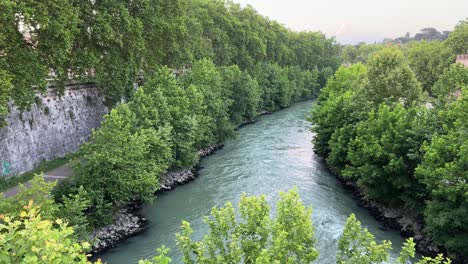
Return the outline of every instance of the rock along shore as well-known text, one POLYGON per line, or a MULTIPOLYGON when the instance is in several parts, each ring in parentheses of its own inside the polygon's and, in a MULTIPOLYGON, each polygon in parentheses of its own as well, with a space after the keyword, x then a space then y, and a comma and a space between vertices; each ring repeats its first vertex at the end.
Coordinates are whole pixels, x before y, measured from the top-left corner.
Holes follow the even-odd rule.
MULTIPOLYGON (((136 212, 141 206, 140 202, 139 203, 131 204, 121 210, 116 214, 114 223, 105 226, 92 232, 91 236, 93 243, 92 253, 99 253, 107 249, 115 247, 119 242, 125 239, 144 231, 147 221, 143 216, 136 214, 136 212)), ((197 164, 191 168, 179 169, 169 171, 162 175, 161 178, 160 188, 154 193, 158 193, 173 190, 176 186, 185 184, 197 178, 199 174, 198 175, 199 166, 197 164)), ((218 150, 224 147, 224 143, 219 143, 204 149, 198 151, 199 160, 205 157, 212 155, 218 150)), ((248 120, 241 124, 237 129, 249 125, 256 123, 257 120, 248 120)), ((269 111, 261 111, 258 116, 269 115, 273 113, 269 111)))
POLYGON ((385 227, 396 230, 399 230, 401 235, 406 238, 413 237, 416 244, 416 251, 421 254, 427 256, 435 256, 440 253, 446 253, 444 250, 436 246, 428 234, 425 233, 423 229, 422 220, 409 215, 402 210, 393 208, 387 207, 375 201, 367 199, 355 182, 349 181, 344 179, 338 175, 334 174, 341 182, 345 188, 351 192, 361 207, 365 208, 373 215, 375 219, 383 223, 385 227))
MULTIPOLYGON (((131 204, 123 208, 116 214, 114 223, 105 226, 91 233, 93 244, 92 253, 98 253, 107 249, 115 247, 119 242, 136 234, 145 230, 145 227, 148 221, 144 217, 135 213, 141 206, 140 202, 139 203, 131 204)), ((178 169, 169 171, 162 175, 160 187, 156 192, 157 193, 173 190, 176 186, 185 184, 193 180, 198 177, 198 165, 193 166, 195 167, 184 169, 178 169)), ((198 153, 200 160, 203 158, 213 154, 218 150, 224 147, 224 144, 220 143, 199 151, 198 153)))

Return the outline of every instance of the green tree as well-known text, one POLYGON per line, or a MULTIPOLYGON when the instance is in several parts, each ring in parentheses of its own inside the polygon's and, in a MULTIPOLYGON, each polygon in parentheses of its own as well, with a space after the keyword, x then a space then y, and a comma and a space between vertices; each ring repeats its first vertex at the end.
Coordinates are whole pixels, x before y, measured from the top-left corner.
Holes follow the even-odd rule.
POLYGON ((358 124, 355 138, 351 140, 348 151, 348 157, 350 164, 342 171, 345 177, 355 180, 363 190, 367 197, 395 205, 409 205, 422 200, 420 196, 425 192, 409 193, 404 190, 416 191, 421 189, 413 176, 414 170, 419 162, 418 155, 414 155, 418 150, 425 138, 413 132, 421 115, 422 109, 415 108, 405 109, 400 103, 393 106, 382 104, 377 111, 371 111, 367 120, 358 124))
POLYGON ((140 0, 136 1, 130 1, 130 11, 133 16, 138 18, 141 22, 143 27, 142 33, 144 40, 143 68, 146 73, 150 73, 158 67, 162 65, 166 65, 170 67, 179 68, 191 62, 193 58, 192 50, 190 46, 190 33, 187 26, 188 22, 188 17, 187 10, 188 2, 183 0, 140 0))
POLYGON ((41 207, 41 217, 48 220, 63 219, 67 221, 69 225, 73 227, 75 231, 74 234, 79 238, 86 241, 88 238, 88 222, 84 212, 89 208, 89 200, 87 192, 82 187, 77 189, 76 194, 61 194, 55 199, 54 194, 52 191, 57 182, 46 183, 42 174, 34 175, 28 187, 20 184, 19 191, 16 195, 6 198, 0 199, 0 211, 2 214, 15 215, 19 214, 23 209, 26 206, 32 201, 41 207))
POLYGON ((355 96, 354 95, 359 88, 360 84, 366 76, 366 67, 361 64, 355 64, 348 68, 342 67, 338 69, 334 76, 330 78, 326 87, 322 89, 317 105, 312 111, 311 120, 314 125, 312 129, 316 134, 314 138, 314 148, 318 154, 326 157, 330 151, 329 142, 335 130, 353 122, 356 118, 351 118, 351 115, 357 114, 358 111, 350 111, 357 110, 354 105, 355 96))
POLYGON ((468 137, 466 123, 468 119, 468 98, 467 100, 468 89, 465 85, 462 90, 462 97, 449 105, 447 110, 448 122, 444 124, 442 133, 434 135, 430 142, 423 145, 422 149, 424 153, 422 162, 416 170, 416 175, 421 182, 425 184, 430 193, 430 197, 425 212, 425 217, 426 229, 435 241, 449 250, 449 252, 460 256, 466 256, 468 252, 464 242, 468 239, 468 231, 465 220, 468 216, 468 202, 467 198, 468 186, 468 158, 468 137))
POLYGON ((405 60, 401 51, 395 48, 387 48, 373 54, 367 64, 367 82, 362 92, 366 99, 373 103, 376 106, 383 102, 388 103, 397 102, 401 100, 408 106, 414 101, 420 99, 422 91, 420 86, 411 69, 405 60))
POLYGON ((356 47, 352 45, 345 45, 342 49, 342 55, 344 62, 351 63, 355 63, 358 56, 359 49, 356 47))
POLYGON ((260 97, 260 90, 257 82, 251 78, 249 74, 240 70, 238 66, 227 67, 221 68, 221 74, 223 82, 223 90, 229 93, 228 96, 231 99, 232 103, 229 109, 230 118, 231 122, 235 127, 246 121, 253 121, 257 116, 259 111, 260 97))
POLYGON ((234 135, 234 127, 230 122, 228 110, 233 101, 228 98, 224 97, 224 92, 222 88, 222 79, 220 74, 213 62, 206 60, 201 60, 193 64, 192 70, 185 78, 185 86, 194 85, 203 95, 204 104, 206 107, 204 114, 211 118, 210 123, 206 124, 205 125, 212 129, 203 130, 209 133, 208 139, 200 144, 196 147, 203 147, 220 142, 234 135))
POLYGON ((447 69, 446 69, 435 84, 432 89, 432 95, 437 97, 443 104, 447 102, 453 101, 454 98, 456 98, 456 93, 460 92, 462 86, 468 85, 468 69, 459 63, 453 64, 447 69))
POLYGON ((468 19, 467 19, 460 21, 455 28, 453 32, 450 33, 449 37, 446 42, 449 47, 457 54, 464 54, 468 53, 468 19))
MULTIPOLYGON (((337 263, 342 264, 353 264, 355 263, 370 264, 389 263, 389 251, 392 247, 392 242, 384 240, 380 245, 376 242, 374 237, 367 229, 362 227, 354 214, 351 214, 346 223, 343 233, 338 242, 337 263)), ((405 264, 415 257, 415 244, 412 238, 408 238, 403 245, 402 249, 398 258, 391 263, 400 264, 405 264)), ((450 264, 452 260, 444 258, 440 253, 436 258, 424 257, 416 264, 450 264)))
POLYGON ((31 1, 33 0, 19 2, 10 0, 0 1, 0 22, 1 26, 0 31, 0 83, 0 118, 4 118, 9 98, 13 99, 17 107, 22 110, 27 110, 34 101, 37 92, 45 92, 49 70, 53 69, 56 76, 56 81, 59 87, 63 89, 63 84, 68 78, 69 65, 73 60, 71 51, 77 32, 78 21, 77 10, 69 0, 54 0, 45 2, 31 1), (9 83, 14 84, 12 87, 9 83))
POLYGON ((343 264, 348 263, 360 263, 364 264, 377 263, 381 263, 388 260, 389 256, 388 252, 391 248, 391 242, 385 241, 381 244, 376 243, 373 235, 366 229, 361 227, 361 223, 357 219, 355 215, 351 214, 346 223, 343 233, 338 242, 337 263, 343 264))
POLYGON ((107 1, 99 1, 98 2, 73 0, 73 5, 78 9, 77 13, 80 15, 79 32, 76 38, 75 51, 80 58, 77 59, 79 69, 84 70, 95 69, 95 77, 92 78, 96 83, 105 93, 106 100, 105 101, 106 105, 113 107, 124 98, 130 98, 134 92, 133 85, 137 79, 145 46, 143 34, 143 24, 140 18, 133 12, 141 1, 117 1, 113 0, 107 1))
POLYGON ((56 183, 54 182, 48 183, 44 181, 43 175, 39 174, 34 176, 30 183, 30 188, 23 185, 19 185, 19 191, 16 195, 5 198, 0 199, 0 210, 3 214, 7 214, 16 215, 22 210, 24 206, 28 205, 29 201, 32 200, 37 204, 40 205, 43 211, 42 215, 48 219, 52 218, 57 209, 58 209, 54 203, 54 200, 50 197, 50 193, 52 189, 56 183))
POLYGON ((195 133, 195 147, 198 149, 204 147, 205 142, 209 142, 212 140, 213 122, 212 117, 206 114, 207 107, 204 103, 205 99, 203 93, 199 87, 192 84, 189 84, 185 89, 187 96, 190 100, 187 106, 192 112, 195 116, 195 119, 198 125, 198 129, 195 133))
MULTIPOLYGON (((171 139, 173 143, 173 156, 176 167, 190 167, 198 159, 196 145, 197 134, 201 124, 197 115, 202 114, 195 112, 190 103, 192 99, 187 95, 187 91, 177 81, 171 70, 167 68, 161 68, 145 83, 145 87, 149 92, 149 97, 160 98, 158 101, 165 101, 163 108, 158 103, 152 106, 148 106, 150 110, 152 107, 157 109, 166 108, 167 112, 161 118, 161 123, 172 126, 171 135, 171 139)), ((139 105, 138 101, 133 104, 139 105)), ((159 126, 152 126, 156 129, 159 126)))
POLYGON ((82 145, 78 152, 77 159, 74 163, 73 167, 75 174, 77 186, 83 185, 85 189, 90 191, 91 205, 96 212, 89 215, 96 221, 92 225, 99 225, 111 221, 113 217, 101 209, 109 210, 109 204, 117 207, 134 200, 141 200, 146 201, 152 199, 154 193, 159 185, 159 176, 168 168, 171 155, 171 144, 169 135, 170 131, 166 129, 139 128, 135 127, 137 117, 126 104, 122 104, 106 116, 101 128, 93 132, 90 141, 82 145))
POLYGON ((123 115, 129 114, 133 123, 129 130, 133 133, 140 132, 154 134, 154 138, 150 139, 148 143, 150 150, 151 159, 160 167, 159 173, 165 171, 170 165, 174 161, 174 157, 171 155, 171 151, 174 147, 175 142, 172 135, 173 129, 172 124, 168 122, 171 120, 170 111, 166 98, 160 91, 154 91, 150 93, 144 88, 139 88, 134 97, 128 104, 125 104, 116 108, 123 115), (130 111, 126 113, 126 105, 130 111))
POLYGON ((319 77, 320 86, 325 86, 330 77, 332 77, 334 73, 334 69, 331 67, 323 67, 325 68, 321 69, 319 77))
POLYGON ((304 81, 302 77, 302 71, 300 67, 298 66, 289 66, 284 69, 287 71, 287 76, 289 84, 287 85, 289 86, 290 100, 292 102, 294 102, 300 99, 302 95, 304 87, 304 81))
POLYGON ((447 68, 454 62, 455 58, 453 53, 443 42, 437 41, 432 41, 428 42, 424 41, 418 42, 411 42, 408 44, 409 48, 406 53, 408 60, 410 66, 425 91, 430 91, 432 87, 447 68))
POLYGON ((319 77, 319 73, 317 69, 316 68, 311 70, 302 71, 302 77, 301 75, 302 81, 302 92, 300 95, 301 98, 303 98, 318 97, 320 92, 319 77))
POLYGON ((291 96, 287 71, 279 66, 278 64, 260 63, 255 66, 253 75, 258 82, 261 92, 261 109, 268 111, 274 111, 282 107, 286 107, 290 104, 291 96))
POLYGON ((384 45, 382 44, 364 44, 359 46, 358 53, 356 60, 357 62, 366 63, 368 60, 374 53, 379 51, 384 48, 384 45))
POLYGON ((4 263, 90 263, 87 259, 86 251, 90 249, 90 244, 87 242, 79 243, 74 240, 73 235, 73 229, 67 225, 68 224, 59 218, 53 221, 41 219, 40 208, 31 201, 18 214, 8 215, 0 215, 0 261, 4 263))
POLYGON ((270 209, 264 196, 256 197, 248 197, 244 194, 241 198, 239 206, 240 220, 236 220, 236 213, 231 203, 227 203, 224 208, 212 208, 211 217, 204 219, 210 228, 210 233, 200 241, 192 241, 191 236, 193 232, 188 222, 182 222, 182 232, 177 235, 177 242, 183 255, 184 263, 309 263, 316 259, 318 253, 315 248, 314 228, 311 221, 311 209, 305 207, 301 202, 296 189, 285 193, 280 193, 281 198, 277 205, 277 215, 275 219, 270 219, 270 209))
POLYGON ((168 264, 172 262, 172 261, 169 257, 165 256, 169 253, 170 250, 164 246, 161 246, 163 247, 157 249, 156 252, 159 254, 150 259, 139 260, 138 264, 168 264))
POLYGON ((327 165, 329 165, 332 171, 337 174, 342 175, 343 169, 347 166, 352 165, 348 157, 349 145, 352 140, 356 137, 357 129, 357 124, 348 124, 334 130, 328 143, 329 152, 326 158, 327 165))

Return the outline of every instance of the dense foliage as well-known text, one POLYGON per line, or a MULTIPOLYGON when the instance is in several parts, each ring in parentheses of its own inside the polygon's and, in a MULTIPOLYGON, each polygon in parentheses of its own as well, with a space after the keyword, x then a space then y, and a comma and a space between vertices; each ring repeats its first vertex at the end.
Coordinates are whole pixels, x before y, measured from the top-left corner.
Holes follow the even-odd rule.
POLYGON ((447 44, 455 53, 460 54, 464 54, 468 53, 468 18, 458 23, 458 25, 454 28, 456 29, 452 32, 447 40, 447 44))
POLYGON ((436 41, 427 42, 423 41, 421 42, 412 42, 408 44, 407 49, 405 53, 411 68, 425 91, 431 91, 431 89, 446 68, 447 68, 453 63, 455 55, 449 47, 442 42, 436 41))
POLYGON ((425 215, 427 229, 439 243, 441 243, 449 249, 463 254, 467 254, 466 243, 468 239, 468 229, 466 224, 466 220, 468 216, 468 202, 467 198, 468 188, 468 122, 468 86, 463 86, 461 98, 456 101, 449 104, 445 110, 439 115, 445 119, 443 127, 439 132, 434 135, 430 142, 425 142, 422 148, 423 155, 421 164, 416 168, 416 176, 426 187, 430 192, 425 215))
MULTIPOLYGON (((249 197, 243 194, 236 212, 231 202, 220 208, 213 207, 210 216, 205 218, 205 222, 209 227, 209 231, 200 242, 191 239, 192 230, 188 222, 182 222, 180 233, 176 234, 176 240, 180 251, 183 256, 183 263, 304 263, 313 263, 319 253, 315 248, 314 228, 311 217, 312 209, 301 202, 297 189, 280 194, 274 218, 270 216, 270 209, 265 196, 249 197)), ((76 242, 73 228, 63 219, 44 219, 41 214, 46 211, 31 200, 19 212, 0 215, 0 261, 7 263, 90 263, 85 252, 91 245, 87 242, 76 242)), ((378 244, 367 230, 362 228, 355 216, 351 215, 348 219, 342 235, 338 242, 337 263, 344 264, 366 263, 371 264, 389 263, 389 252, 392 242, 386 241, 378 244)), ((140 260, 138 264, 168 264, 172 260, 167 256, 169 249, 163 246, 157 250, 157 255, 151 259, 140 260)), ((412 239, 408 239, 395 263, 408 263, 415 255, 415 245, 412 239)), ((435 258, 423 258, 417 264, 449 264, 450 260, 440 255, 435 258)))
POLYGON ((49 183, 45 182, 42 175, 35 175, 28 187, 20 186, 18 194, 12 197, 0 199, 0 211, 2 214, 13 215, 19 214, 23 209, 25 207, 29 205, 30 201, 34 201, 34 204, 41 208, 41 218, 46 220, 65 219, 69 225, 73 227, 76 238, 82 239, 88 236, 90 230, 87 219, 84 212, 89 206, 88 193, 81 187, 77 189, 75 194, 70 194, 59 197, 61 201, 60 203, 56 203, 50 193, 56 184, 55 182, 49 183))
POLYGON ((244 194, 241 198, 239 209, 240 220, 236 216, 236 212, 231 203, 227 203, 224 207, 212 209, 210 218, 206 218, 205 222, 210 228, 210 233, 200 241, 194 242, 191 238, 192 230, 188 222, 182 222, 182 232, 177 234, 177 243, 183 255, 183 263, 309 263, 316 259, 318 253, 314 247, 315 240, 314 235, 314 228, 311 221, 311 209, 306 207, 301 203, 297 191, 293 190, 287 193, 280 193, 281 198, 277 205, 277 215, 275 219, 270 219, 270 209, 265 197, 248 197, 244 194))
POLYGON ((382 44, 367 44, 363 43, 355 46, 353 45, 346 45, 342 48, 341 53, 342 58, 345 63, 366 63, 370 56, 374 53, 386 47, 382 44))
MULTIPOLYGON (((389 251, 392 247, 392 242, 384 240, 380 245, 375 241, 374 237, 367 229, 362 227, 354 214, 351 214, 348 218, 342 235, 338 242, 337 263, 342 264, 348 264, 361 263, 365 264, 382 263, 406 264, 415 257, 415 244, 412 238, 407 239, 402 248, 398 258, 391 262, 389 261, 390 259, 389 251)), ((440 254, 434 258, 424 257, 415 264, 450 264, 452 260, 444 258, 442 254, 440 254)))
POLYGON ((60 91, 71 80, 93 82, 105 92, 105 102, 112 110, 105 117, 101 128, 93 131, 89 141, 81 146, 72 161, 74 176, 62 182, 55 188, 35 177, 32 188, 23 190, 14 198, 2 199, 0 205, 2 213, 15 215, 31 200, 40 205, 43 220, 65 219, 75 229, 75 239, 88 240, 89 231, 111 222, 117 210, 130 202, 151 200, 159 187, 162 175, 169 169, 190 168, 199 160, 198 151, 236 136, 235 129, 244 123, 253 122, 260 114, 286 107, 296 101, 316 97, 320 87, 338 66, 337 46, 334 40, 314 32, 294 32, 260 15, 250 7, 243 8, 229 1, 214 0, 140 1, 88 1, 58 0, 41 3, 34 1, 8 1, 1 1, 0 27, 0 120, 8 114, 11 99, 20 110, 27 110, 38 92, 44 92, 53 85, 60 91), (134 88, 137 81, 140 87, 134 88))
POLYGON ((412 108, 407 110, 399 104, 392 106, 382 104, 377 111, 372 110, 367 119, 357 124, 354 138, 349 142, 347 156, 350 164, 342 171, 343 175, 350 179, 356 180, 369 198, 384 201, 388 204, 395 205, 410 204, 410 199, 418 198, 418 194, 411 194, 403 191, 408 189, 419 190, 417 181, 413 178, 413 173, 418 161, 416 153, 424 138, 412 131, 418 124, 418 108, 412 108))
MULTIPOLYGON (((455 55, 450 47, 454 44, 448 40, 445 42, 429 42, 411 43, 399 49, 395 47, 385 48, 373 54, 365 65, 356 64, 346 68, 340 68, 330 80, 319 97, 318 104, 313 110, 311 119, 314 124, 314 146, 317 153, 325 157, 328 164, 334 172, 348 180, 356 182, 367 198, 380 202, 388 206, 404 209, 407 214, 417 219, 424 219, 425 230, 437 245, 444 247, 452 256, 466 257, 468 253, 465 242, 468 238, 466 223, 468 216, 466 195, 467 191, 468 172, 466 156, 468 108, 466 104, 468 77, 468 69, 459 64, 452 64, 455 55), (422 91, 421 87, 429 92, 430 96, 422 91)), ((463 35, 464 21, 454 31, 454 38, 463 35)))
POLYGON ((212 60, 216 66, 227 66, 236 65, 243 71, 252 71, 257 63, 277 63, 282 67, 293 65, 305 70, 320 71, 337 68, 339 63, 338 48, 334 41, 317 32, 294 32, 274 21, 260 15, 250 6, 244 8, 230 1, 216 0, 169 0, 83 1, 75 0, 33 1, 21 1, 5 0, 0 3, 0 68, 0 120, 8 113, 8 102, 11 98, 21 110, 27 110, 33 102, 37 92, 45 92, 48 84, 46 78, 50 76, 59 90, 71 79, 93 82, 105 92, 107 106, 114 106, 124 98, 130 98, 134 95, 133 85, 143 76, 150 77, 156 68, 163 65, 173 68, 189 68, 194 62, 204 59, 212 60))
POLYGON ((31 200, 23 207, 18 215, 0 215, 0 261, 3 263, 45 263, 88 263, 87 258, 86 251, 90 249, 90 245, 88 242, 78 243, 74 237, 74 230, 65 222, 61 219, 49 220, 42 218, 41 212, 45 212, 31 200))
MULTIPOLYGON (((0 125, 4 126, 12 102, 21 110, 28 110, 38 91, 44 93, 52 84, 60 92, 70 80, 93 82, 105 92, 107 105, 113 108, 101 126, 78 151, 73 162, 75 175, 55 188, 35 177, 31 188, 25 188, 14 198, 0 200, 0 259, 7 262, 46 263, 86 263, 84 252, 89 245, 76 242, 86 240, 90 230, 112 221, 116 209, 130 202, 150 200, 159 186, 163 173, 169 169, 189 168, 197 162, 199 150, 236 136, 235 128, 244 123, 254 121, 258 115, 286 107, 296 101, 317 96, 321 86, 325 85, 313 114, 316 151, 325 158, 332 169, 347 179, 356 181, 368 198, 404 208, 416 217, 424 218, 426 230, 437 244, 444 247, 454 256, 467 256, 467 224, 467 117, 468 70, 460 65, 452 65, 456 53, 468 53, 468 22, 461 21, 446 41, 411 43, 401 48, 385 48, 382 44, 349 46, 342 50, 345 63, 359 63, 335 72, 340 61, 336 42, 317 32, 294 32, 260 15, 251 6, 244 8, 229 1, 213 0, 173 0, 81 1, 77 0, 23 1, 5 0, 0 2, 0 125), (187 69, 186 73, 175 76, 174 69, 187 69)), ((184 222, 177 240, 187 263, 245 262, 276 263, 312 262, 317 256, 310 210, 300 203, 297 192, 282 194, 276 218, 271 220, 265 198, 241 197, 239 222, 232 204, 213 209, 212 216, 206 220, 211 232, 202 241, 192 242, 190 225, 184 222)), ((388 260, 389 243, 377 244, 351 215, 339 244, 339 263, 379 263, 388 260)), ((408 240, 397 263, 404 263, 414 255, 414 242, 408 240)), ((153 262, 168 263, 167 249, 163 248, 153 262)), ((443 257, 424 260, 420 263, 445 263, 443 257)))
POLYGON ((169 169, 192 167, 198 160, 198 150, 212 146, 236 135, 235 128, 246 122, 254 121, 262 111, 272 111, 288 106, 295 101, 316 96, 318 91, 318 74, 316 69, 303 71, 298 67, 282 67, 277 64, 262 63, 257 65, 255 73, 259 80, 252 78, 248 72, 240 70, 237 66, 217 67, 210 60, 202 60, 194 63, 190 72, 178 78, 166 67, 159 68, 146 82, 144 86, 137 89, 133 97, 125 103, 121 103, 106 116, 101 128, 93 132, 89 141, 80 147, 73 162, 74 177, 62 182, 54 192, 56 201, 62 202, 61 197, 77 193, 82 188, 87 191, 85 198, 90 201, 86 213, 90 227, 97 227, 113 221, 114 210, 134 201, 149 201, 158 189, 162 175, 169 169))

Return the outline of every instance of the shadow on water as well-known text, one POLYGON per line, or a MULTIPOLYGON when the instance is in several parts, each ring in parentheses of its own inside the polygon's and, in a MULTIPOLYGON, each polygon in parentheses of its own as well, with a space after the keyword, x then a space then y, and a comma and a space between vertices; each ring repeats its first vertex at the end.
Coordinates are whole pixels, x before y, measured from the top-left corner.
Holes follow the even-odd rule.
MULTIPOLYGON (((137 263, 139 259, 152 257, 155 253, 155 248, 165 245, 172 249, 170 256, 174 263, 181 263, 181 257, 178 253, 174 234, 180 231, 179 227, 182 220, 190 221, 195 232, 193 237, 200 238, 208 229, 202 222, 203 216, 208 215, 212 206, 221 206, 230 200, 237 204, 242 193, 245 192, 249 195, 257 195, 266 194, 270 204, 274 205, 279 198, 278 191, 285 191, 297 186, 304 203, 313 207, 313 221, 316 228, 317 248, 321 254, 315 263, 336 263, 335 258, 336 245, 349 213, 355 213, 360 221, 374 234, 377 240, 391 240, 394 248, 399 249, 402 244, 402 239, 396 231, 388 231, 364 209, 359 207, 357 203, 325 167, 322 160, 313 152, 312 137, 309 124, 306 120, 315 102, 305 101, 271 115, 261 117, 257 123, 240 129, 238 139, 227 141, 224 148, 201 162, 200 177, 193 182, 177 188, 173 191, 159 195, 153 204, 144 205, 141 212, 150 222, 146 231, 123 242, 116 248, 107 251, 98 257, 111 264, 120 264, 137 263)), ((398 253, 395 249, 392 256, 398 253)))

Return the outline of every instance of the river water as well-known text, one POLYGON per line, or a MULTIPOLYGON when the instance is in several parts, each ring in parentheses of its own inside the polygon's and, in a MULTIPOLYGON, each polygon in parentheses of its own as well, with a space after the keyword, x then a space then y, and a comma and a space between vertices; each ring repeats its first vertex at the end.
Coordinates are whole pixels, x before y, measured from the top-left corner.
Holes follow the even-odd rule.
POLYGON ((279 198, 278 191, 286 191, 297 186, 303 202, 313 207, 313 222, 316 228, 315 234, 317 239, 316 246, 320 253, 317 263, 336 263, 335 258, 336 246, 346 220, 350 213, 355 213, 358 218, 375 236, 377 240, 390 240, 396 250, 391 253, 394 258, 402 245, 402 239, 397 232, 387 230, 364 209, 359 207, 348 191, 344 190, 340 183, 325 168, 323 162, 313 151, 311 126, 306 120, 315 102, 308 101, 297 104, 268 116, 261 117, 257 123, 240 129, 238 139, 227 141, 224 148, 213 155, 202 160, 199 178, 188 184, 178 187, 173 191, 164 193, 158 196, 153 203, 143 206, 141 212, 149 221, 148 230, 123 242, 116 248, 107 251, 98 257, 110 264, 124 264, 137 263, 139 259, 155 256, 155 248, 165 245, 171 249, 170 256, 174 263, 181 263, 181 256, 178 252, 174 234, 180 231, 181 220, 189 221, 194 229, 194 237, 199 238, 208 230, 202 221, 203 216, 208 215, 213 206, 221 206, 232 200, 236 206, 243 191, 250 195, 266 194, 270 204, 274 206, 279 198))

